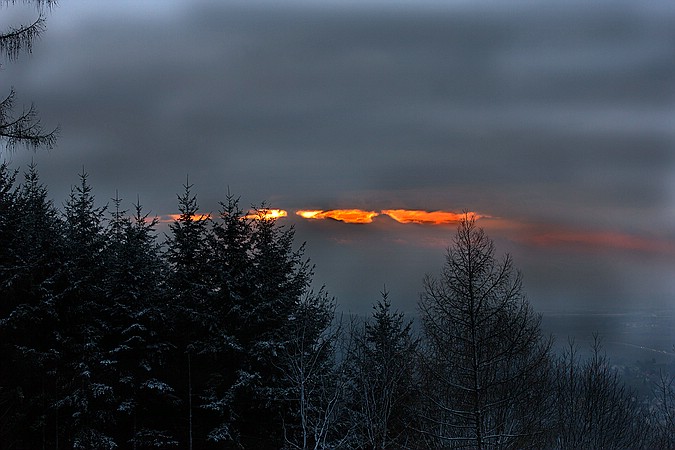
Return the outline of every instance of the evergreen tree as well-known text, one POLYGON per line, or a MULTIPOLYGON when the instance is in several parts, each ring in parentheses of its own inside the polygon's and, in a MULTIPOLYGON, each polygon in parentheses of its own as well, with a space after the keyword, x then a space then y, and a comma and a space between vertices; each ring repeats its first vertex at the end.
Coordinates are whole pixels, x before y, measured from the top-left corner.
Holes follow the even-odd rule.
POLYGON ((7 403, 13 412, 2 416, 0 430, 11 429, 16 445, 34 446, 50 444, 54 435, 54 370, 57 353, 55 345, 55 335, 57 324, 51 287, 51 282, 60 264, 59 241, 60 224, 52 202, 47 199, 47 190, 40 182, 36 166, 31 163, 24 177, 24 182, 11 196, 7 190, 9 186, 5 165, 0 170, 0 179, 4 180, 0 189, 0 200, 3 210, 1 215, 3 240, 0 290, 3 299, 0 317, 0 343, 1 360, 7 362, 0 371, 0 398, 8 396, 16 401, 7 403), (7 428, 6 423, 13 423, 11 428, 7 428))
POLYGON ((309 288, 312 272, 309 262, 303 259, 304 244, 298 250, 293 250, 294 229, 281 226, 275 220, 266 216, 267 209, 263 206, 257 210, 257 217, 252 221, 251 248, 251 266, 249 272, 252 290, 240 308, 240 325, 236 333, 237 340, 242 347, 245 357, 241 370, 241 383, 238 395, 237 413, 240 419, 240 431, 244 445, 258 447, 278 447, 283 443, 280 402, 274 400, 274 393, 280 385, 280 373, 275 364, 279 353, 287 339, 285 326, 290 317, 295 314, 298 304, 309 288), (268 431, 260 434, 261 428, 268 431))
POLYGON ((105 207, 98 207, 87 180, 88 175, 83 171, 80 177, 80 184, 72 188, 64 212, 64 247, 65 259, 59 275, 55 303, 59 319, 59 345, 61 362, 58 368, 58 398, 57 405, 59 417, 68 417, 60 427, 64 444, 76 448, 112 448, 116 445, 110 434, 114 428, 115 408, 114 392, 111 383, 115 368, 107 356, 103 345, 104 339, 110 332, 110 307, 106 300, 102 281, 104 277, 104 256, 105 242, 103 222, 105 207))
POLYGON ((159 332, 167 327, 168 319, 163 303, 164 297, 162 265, 159 246, 156 241, 155 228, 158 222, 157 218, 150 219, 138 201, 134 206, 134 213, 131 218, 121 207, 121 199, 115 195, 106 233, 108 237, 105 252, 105 276, 103 282, 110 319, 110 330, 103 342, 108 362, 114 367, 113 378, 109 381, 113 387, 117 406, 115 438, 118 445, 123 448, 168 448, 178 443, 170 432, 171 422, 166 420, 171 411, 176 412, 174 390, 165 379, 165 360, 172 349, 170 342, 159 332))
MULTIPOLYGON (((16 172, 10 170, 4 161, 0 166, 0 292, 4 293, 7 288, 11 267, 11 252, 9 252, 10 244, 16 234, 16 227, 14 223, 16 217, 13 213, 16 200, 16 190, 15 186, 16 172)), ((7 364, 3 364, 0 368, 0 441, 11 442, 11 432, 18 428, 15 423, 16 417, 16 408, 20 395, 15 383, 11 379, 12 374, 7 364)), ((12 309, 12 303, 3 295, 0 299, 0 361, 11 361, 12 348, 6 322, 12 309)))
POLYGON ((209 363, 211 357, 205 349, 208 345, 207 330, 213 319, 210 315, 210 299, 214 292, 214 281, 211 244, 210 216, 200 214, 196 196, 192 194, 192 186, 188 181, 184 186, 184 193, 178 196, 179 217, 169 225, 171 233, 167 238, 166 244, 165 259, 168 265, 167 279, 168 297, 170 304, 173 342, 176 347, 169 364, 175 369, 170 382, 176 390, 176 394, 181 401, 180 420, 176 425, 179 431, 176 438, 181 444, 191 448, 195 445, 201 448, 205 445, 208 433, 211 427, 208 419, 209 415, 201 406, 200 397, 205 390, 209 363))
POLYGON ((244 325, 241 320, 253 287, 251 274, 252 260, 251 241, 252 229, 251 224, 239 206, 238 200, 228 193, 226 202, 222 203, 218 219, 213 224, 210 244, 212 251, 214 274, 214 288, 208 305, 211 320, 208 324, 205 349, 211 357, 206 387, 202 394, 202 407, 213 414, 213 421, 208 436, 209 441, 217 443, 228 443, 235 446, 240 440, 240 433, 236 422, 237 416, 234 405, 234 400, 240 389, 249 382, 249 374, 242 370, 247 356, 237 338, 244 325))
POLYGON ((391 310, 391 304, 386 289, 381 298, 373 307, 372 318, 361 327, 354 327, 352 334, 354 342, 354 350, 350 360, 352 384, 351 398, 356 435, 359 448, 383 449, 388 448, 406 448, 412 446, 414 441, 413 425, 418 394, 415 381, 417 341, 412 335, 412 321, 405 321, 403 313, 391 310))
MULTIPOLYGON (((21 214, 18 208, 18 191, 15 184, 16 182, 17 170, 11 171, 4 161, 0 166, 0 287, 3 292, 8 292, 11 286, 16 266, 16 248, 18 244, 21 214)), ((1 317, 6 317, 13 308, 15 303, 7 293, 0 301, 0 311, 1 317)))

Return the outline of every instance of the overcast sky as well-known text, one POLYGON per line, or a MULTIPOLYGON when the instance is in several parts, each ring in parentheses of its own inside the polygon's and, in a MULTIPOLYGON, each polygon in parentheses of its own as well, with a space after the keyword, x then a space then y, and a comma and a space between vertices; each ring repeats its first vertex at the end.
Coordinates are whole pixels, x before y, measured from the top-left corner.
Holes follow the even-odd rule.
MULTIPOLYGON (((48 15, 47 30, 32 52, 11 63, 2 61, 0 89, 16 88, 20 104, 36 103, 46 127, 61 125, 59 145, 49 153, 18 151, 0 156, 21 169, 33 157, 57 205, 61 205, 84 165, 101 204, 119 192, 130 203, 139 195, 146 208, 163 217, 176 212, 176 196, 188 175, 204 212, 216 212, 228 189, 241 197, 243 207, 264 202, 289 212, 281 223, 296 226, 298 244, 307 240, 307 254, 316 265, 315 283, 324 284, 346 311, 367 312, 385 283, 396 306, 413 313, 425 273, 438 273, 456 225, 403 224, 382 213, 366 224, 301 219, 295 211, 356 208, 376 212, 391 209, 457 212, 469 210, 485 216, 478 221, 496 242, 498 253, 510 252, 524 276, 527 295, 537 311, 663 307, 675 304, 675 4, 671 1, 369 1, 114 1, 63 0, 48 15)), ((2 4, 0 26, 30 17, 32 11, 2 4)))

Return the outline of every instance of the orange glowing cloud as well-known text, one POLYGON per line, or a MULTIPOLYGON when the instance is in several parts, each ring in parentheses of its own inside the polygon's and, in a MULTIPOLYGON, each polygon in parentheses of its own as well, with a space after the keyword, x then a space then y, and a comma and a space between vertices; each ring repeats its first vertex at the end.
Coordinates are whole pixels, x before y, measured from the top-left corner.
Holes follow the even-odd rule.
POLYGON ((347 223, 372 223, 374 218, 380 215, 386 215, 398 222, 404 224, 408 224, 412 223, 430 225, 442 225, 458 223, 466 214, 475 216, 477 218, 486 217, 473 212, 463 213, 458 213, 446 211, 435 211, 415 210, 399 209, 383 210, 380 212, 357 209, 338 209, 334 210, 300 210, 295 213, 303 218, 313 220, 333 219, 339 221, 347 223))
POLYGON ((473 216, 478 220, 481 216, 476 213, 471 212, 465 213, 457 213, 445 211, 433 211, 396 209, 394 210, 383 210, 381 213, 387 215, 396 221, 403 224, 412 223, 437 225, 452 224, 457 223, 467 215, 473 216))
POLYGON ((255 220, 273 220, 285 217, 288 215, 286 210, 280 209, 263 209, 259 210, 251 211, 243 217, 244 219, 255 220))
POLYGON ((297 215, 306 219, 315 220, 332 219, 346 223, 359 224, 373 223, 373 218, 379 215, 379 213, 372 211, 368 211, 357 209, 336 209, 334 210, 301 210, 296 212, 297 215))

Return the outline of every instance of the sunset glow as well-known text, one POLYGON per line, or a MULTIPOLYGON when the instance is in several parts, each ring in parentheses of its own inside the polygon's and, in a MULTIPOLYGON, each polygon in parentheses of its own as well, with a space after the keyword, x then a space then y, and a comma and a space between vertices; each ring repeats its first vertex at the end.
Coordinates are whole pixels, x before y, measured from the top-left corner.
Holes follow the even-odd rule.
POLYGON ((555 230, 530 236, 525 240, 535 245, 543 247, 561 247, 563 246, 589 249, 590 248, 610 248, 658 254, 675 254, 675 244, 671 241, 634 235, 611 231, 602 232, 598 231, 566 230, 555 230))
POLYGON ((412 224, 439 225, 456 224, 467 214, 472 215, 476 218, 486 217, 473 212, 463 213, 458 213, 447 211, 433 211, 417 210, 397 209, 383 210, 379 212, 356 209, 337 209, 333 210, 300 210, 295 213, 305 219, 315 220, 332 219, 346 223, 359 223, 361 224, 372 223, 374 218, 380 215, 386 215, 397 222, 404 224, 412 224))
MULTIPOLYGON (((614 249, 655 254, 675 254, 675 243, 668 240, 613 231, 597 231, 570 229, 559 226, 533 225, 505 219, 494 218, 490 216, 473 212, 463 212, 392 209, 377 211, 357 209, 333 209, 329 210, 299 210, 294 213, 305 220, 325 220, 330 219, 347 224, 371 224, 377 216, 386 216, 401 224, 413 224, 429 226, 455 225, 467 215, 490 220, 484 225, 493 232, 511 234, 515 241, 538 247, 563 248, 580 250, 597 249, 614 249)), ((287 217, 289 213, 283 209, 250 210, 242 219, 247 220, 274 220, 287 217)), ((161 223, 169 223, 180 219, 181 214, 170 214, 159 217, 161 223)), ((211 219, 211 214, 194 214, 190 219, 198 221, 211 219)), ((446 246, 445 240, 441 240, 439 246, 446 246)), ((424 246, 430 246, 428 241, 424 246)))
POLYGON ((433 211, 396 209, 392 210, 383 210, 381 213, 387 215, 399 223, 405 223, 430 224, 435 225, 452 224, 457 223, 468 214, 468 215, 472 215, 477 219, 482 216, 472 212, 466 213, 457 213, 445 211, 433 211))
POLYGON ((263 209, 251 211, 243 217, 244 219, 255 220, 272 220, 284 217, 288 215, 287 211, 282 209, 263 209))
POLYGON ((372 223, 374 217, 378 216, 379 213, 372 211, 368 211, 357 209, 337 209, 333 210, 301 210, 296 212, 297 215, 306 219, 315 220, 332 219, 346 223, 361 224, 372 223))

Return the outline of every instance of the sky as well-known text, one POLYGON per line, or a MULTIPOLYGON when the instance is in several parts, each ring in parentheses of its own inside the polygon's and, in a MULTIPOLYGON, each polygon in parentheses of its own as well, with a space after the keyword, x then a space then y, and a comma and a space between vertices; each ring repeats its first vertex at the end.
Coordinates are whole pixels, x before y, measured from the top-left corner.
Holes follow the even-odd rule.
MULTIPOLYGON (((242 207, 264 204, 287 211, 278 223, 295 228, 298 245, 306 241, 306 254, 316 266, 314 283, 325 286, 345 312, 367 313, 385 286, 396 308, 414 314, 424 275, 439 273, 456 228, 456 215, 470 210, 496 244, 498 256, 510 252, 524 279, 524 289, 535 311, 579 311, 656 310, 675 306, 675 3, 669 0, 637 1, 327 0, 115 1, 62 0, 47 15, 47 29, 30 54, 15 62, 1 61, 0 90, 15 86, 19 105, 36 104, 45 128, 60 126, 59 144, 52 150, 2 152, 0 158, 21 169, 33 159, 56 204, 61 206, 84 166, 101 205, 118 193, 130 205, 138 197, 148 211, 165 219, 177 212, 176 195, 189 178, 204 213, 216 213, 228 190, 241 198, 242 207), (336 210, 370 211, 371 217, 349 224, 336 210)), ((31 19, 34 8, 0 3, 0 27, 31 19)))

